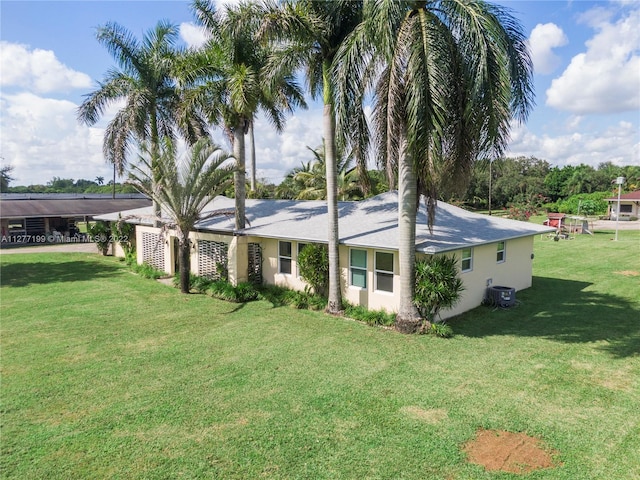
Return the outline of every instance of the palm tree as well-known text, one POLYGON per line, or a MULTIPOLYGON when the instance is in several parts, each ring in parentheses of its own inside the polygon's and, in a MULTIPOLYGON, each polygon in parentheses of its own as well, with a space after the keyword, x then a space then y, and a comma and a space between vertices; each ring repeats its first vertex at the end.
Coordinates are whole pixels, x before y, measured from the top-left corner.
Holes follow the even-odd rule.
POLYGON ((233 168, 222 165, 231 158, 230 154, 222 150, 207 138, 202 138, 193 145, 182 160, 176 158, 176 151, 172 142, 168 139, 163 142, 158 156, 154 159, 150 149, 144 148, 138 164, 131 169, 130 180, 137 189, 151 198, 161 206, 166 217, 161 216, 158 220, 167 228, 176 229, 179 243, 179 257, 180 287, 182 293, 189 293, 190 273, 190 247, 189 232, 194 230, 197 222, 213 216, 232 212, 213 211, 203 216, 203 211, 215 196, 222 194, 231 183, 233 168))
POLYGON ((399 190, 399 212, 400 304, 396 325, 397 330, 408 333, 415 332, 421 325, 420 315, 414 303, 415 275, 415 228, 420 194, 426 197, 429 227, 433 225, 438 189, 450 183, 464 184, 469 177, 470 169, 475 159, 499 155, 506 147, 512 117, 525 121, 533 103, 532 66, 521 26, 506 9, 480 1, 444 0, 419 1, 365 0, 363 22, 344 44, 337 58, 335 74, 339 88, 337 95, 339 129, 353 124, 349 112, 354 100, 362 100, 366 89, 373 94, 376 144, 388 170, 397 171, 399 190))
POLYGON ((257 40, 257 32, 260 16, 255 5, 245 3, 235 7, 228 6, 223 12, 217 12, 209 0, 194 0, 192 6, 200 22, 209 34, 209 39, 202 50, 193 52, 184 66, 184 74, 189 83, 196 88, 196 101, 214 124, 222 122, 232 142, 237 165, 235 175, 236 229, 245 228, 246 167, 245 152, 245 137, 258 111, 262 110, 277 130, 282 131, 284 124, 284 113, 293 111, 296 106, 306 108, 303 94, 289 72, 282 72, 268 82, 262 77, 262 70, 269 56, 269 47, 257 40))
POLYGON ((99 185, 103 185, 104 183, 104 177, 102 176, 97 176, 95 179, 96 183, 99 185))
MULTIPOLYGON (((329 290, 327 311, 336 314, 342 310, 342 299, 339 262, 339 234, 338 227, 336 151, 337 145, 334 105, 334 84, 331 73, 333 60, 342 42, 362 20, 362 1, 348 0, 294 0, 284 2, 280 8, 273 8, 264 15, 262 30, 266 35, 277 41, 278 47, 270 59, 269 72, 278 72, 282 69, 289 71, 304 70, 309 91, 315 100, 321 93, 324 105, 323 118, 323 134, 325 141, 326 176, 327 188, 329 268, 329 290)), ((354 122, 365 118, 363 114, 354 117, 354 122)), ((361 179, 366 180, 366 171, 362 171, 361 179)), ((356 151, 358 158, 365 158, 356 151)))
MULTIPOLYGON (((294 173, 294 180, 303 187, 295 199, 304 200, 327 200, 327 189, 325 157, 324 145, 316 149, 307 148, 314 154, 314 161, 309 163, 307 167, 294 173)), ((353 166, 353 158, 349 156, 344 156, 338 148, 338 159, 336 167, 336 194, 339 201, 356 200, 362 199, 364 195, 361 186, 357 168, 353 166)))
MULTIPOLYGON (((105 158, 122 176, 127 164, 127 155, 132 148, 132 143, 149 142, 153 164, 159 153, 159 147, 163 137, 174 141, 179 134, 191 144, 201 137, 207 135, 206 121, 193 109, 188 108, 190 104, 184 101, 184 92, 179 89, 175 80, 174 69, 179 51, 175 45, 178 38, 177 26, 160 21, 155 28, 146 33, 141 43, 127 30, 116 23, 109 23, 97 29, 97 39, 112 54, 119 68, 108 71, 98 89, 88 95, 77 111, 78 120, 90 126, 96 124, 109 106, 121 101, 125 103, 108 125, 104 135, 103 150, 105 158)), ((160 180, 156 174, 155 181, 160 180)))

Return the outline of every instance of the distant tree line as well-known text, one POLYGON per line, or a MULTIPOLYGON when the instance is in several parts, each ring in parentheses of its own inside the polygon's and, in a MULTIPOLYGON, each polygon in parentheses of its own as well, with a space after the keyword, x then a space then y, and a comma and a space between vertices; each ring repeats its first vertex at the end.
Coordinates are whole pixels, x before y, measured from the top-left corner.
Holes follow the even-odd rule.
MULTIPOLYGON (((548 210, 574 213, 579 201, 593 200, 598 201, 617 193, 616 178, 622 176, 626 178, 623 192, 640 190, 640 166, 619 167, 609 162, 602 163, 596 168, 586 165, 557 167, 546 161, 533 157, 497 158, 491 162, 491 169, 488 161, 478 162, 474 165, 469 186, 463 194, 448 193, 443 185, 440 199, 474 209, 485 210, 489 208, 489 186, 491 182, 491 209, 496 210, 508 209, 514 206, 543 207, 548 210)), ((326 184, 323 148, 310 149, 311 160, 291 170, 279 184, 258 179, 249 196, 255 198, 311 200, 326 200, 326 184)), ((105 184, 103 177, 97 177, 93 180, 81 179, 76 180, 55 177, 44 185, 9 186, 11 169, 2 170, 2 192, 21 193, 113 193, 113 180, 105 184)), ((350 159, 339 155, 338 176, 338 196, 340 200, 358 200, 388 191, 389 187, 384 172, 372 169, 367 172, 370 191, 365 193, 360 175, 350 159)), ((128 184, 116 183, 116 193, 136 193, 135 187, 128 184)), ((228 197, 234 197, 234 190, 231 186, 225 193, 228 197)), ((605 201, 595 210, 602 210, 605 201)))
POLYGON ((488 161, 476 163, 473 169, 470 184, 464 195, 458 196, 453 195, 443 200, 455 201, 476 209, 489 209, 489 197, 491 197, 491 209, 507 209, 515 205, 535 206, 544 207, 551 211, 559 211, 569 198, 579 196, 586 198, 590 195, 605 198, 618 192, 614 180, 621 175, 627 179, 623 191, 634 191, 640 189, 640 166, 631 166, 619 167, 610 162, 603 162, 596 168, 583 164, 575 166, 569 165, 563 167, 551 166, 547 161, 532 157, 517 157, 493 159, 490 166, 488 161))
MULTIPOLYGON (((98 177, 94 180, 80 179, 76 180, 67 178, 54 177, 45 184, 34 184, 26 186, 9 186, 10 178, 5 181, 4 175, 2 181, 2 193, 73 193, 78 194, 85 193, 112 194, 114 190, 114 186, 112 180, 105 184, 103 177, 98 177)), ((137 193, 137 190, 131 185, 120 183, 115 183, 115 193, 137 193)))

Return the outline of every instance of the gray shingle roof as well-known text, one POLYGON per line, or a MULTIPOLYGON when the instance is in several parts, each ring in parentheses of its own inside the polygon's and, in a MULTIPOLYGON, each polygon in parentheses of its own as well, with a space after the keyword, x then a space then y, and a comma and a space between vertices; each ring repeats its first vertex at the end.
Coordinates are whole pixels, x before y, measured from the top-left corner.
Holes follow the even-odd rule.
MULTIPOLYGON (((478 245, 554 231, 553 228, 530 223, 474 213, 439 201, 432 235, 428 230, 425 204, 420 205, 416 230, 416 251, 428 253, 437 253, 478 245)), ((328 223, 326 201, 255 200, 247 199, 246 206, 247 228, 237 233, 262 237, 322 243, 326 243, 328 223)), ((339 202, 339 222, 340 243, 344 245, 394 250, 398 250, 398 197, 396 192, 388 192, 366 200, 355 202, 339 202)), ((234 219, 226 214, 205 220, 197 224, 199 230, 223 233, 234 233, 234 219)), ((234 209, 234 200, 217 196, 205 211, 234 209)), ((150 218, 151 208, 122 212, 122 216, 135 215, 150 218)), ((107 220, 117 220, 117 214, 98 217, 107 220)), ((139 223, 151 223, 147 220, 139 223)))

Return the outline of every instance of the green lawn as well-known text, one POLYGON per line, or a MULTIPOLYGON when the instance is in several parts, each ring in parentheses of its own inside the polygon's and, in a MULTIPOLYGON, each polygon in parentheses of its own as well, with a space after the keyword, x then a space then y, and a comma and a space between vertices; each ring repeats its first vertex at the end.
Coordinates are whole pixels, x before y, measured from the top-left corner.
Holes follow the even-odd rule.
POLYGON ((86 254, 1 255, 2 397, 1 478, 32 479, 128 478, 313 479, 506 479, 524 476, 489 472, 466 461, 461 446, 483 427, 533 434, 558 453, 555 468, 535 471, 523 477, 534 479, 640 479, 640 232, 621 232, 617 243, 608 232, 557 242, 536 238, 534 288, 518 293, 519 306, 508 311, 482 307, 451 322, 457 335, 449 340, 428 336, 407 336, 320 313, 273 306, 265 301, 234 305, 200 295, 183 296, 175 289, 134 275, 115 259, 86 254))

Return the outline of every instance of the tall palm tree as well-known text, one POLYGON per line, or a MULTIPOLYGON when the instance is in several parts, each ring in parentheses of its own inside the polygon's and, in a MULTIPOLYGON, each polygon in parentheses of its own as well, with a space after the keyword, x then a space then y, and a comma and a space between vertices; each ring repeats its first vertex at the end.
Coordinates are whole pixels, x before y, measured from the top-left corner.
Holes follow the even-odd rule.
POLYGON ((228 212, 215 211, 203 214, 205 208, 215 196, 222 194, 231 183, 233 174, 233 167, 222 165, 232 157, 229 153, 222 150, 207 138, 202 138, 192 146, 183 159, 176 159, 176 150, 172 142, 167 139, 161 145, 159 154, 155 159, 149 148, 143 147, 138 164, 131 168, 130 181, 140 191, 150 197, 162 207, 164 216, 160 216, 159 221, 167 228, 176 229, 179 243, 179 257, 180 285, 182 293, 189 293, 190 269, 190 247, 189 232, 194 230, 196 222, 228 212))
POLYGON ((88 125, 96 124, 109 106, 122 101, 126 103, 108 124, 104 135, 103 152, 106 160, 122 175, 127 165, 127 156, 134 143, 149 142, 153 159, 158 156, 160 142, 164 137, 174 140, 180 135, 190 143, 207 134, 206 120, 184 102, 184 92, 178 88, 173 70, 180 51, 176 46, 179 31, 176 26, 166 22, 159 22, 155 28, 147 32, 140 43, 128 30, 116 23, 108 23, 97 30, 97 39, 112 55, 120 68, 108 71, 98 89, 88 95, 77 111, 78 120, 88 125))
MULTIPOLYGON (((331 74, 334 57, 343 41, 362 20, 362 1, 350 0, 293 0, 284 2, 279 8, 271 8, 263 17, 262 31, 266 35, 276 40, 278 46, 271 58, 269 72, 277 72, 281 69, 288 71, 304 70, 309 91, 314 99, 321 95, 324 104, 323 117, 323 135, 325 142, 325 159, 327 188, 329 269, 328 313, 339 313, 342 309, 341 278, 339 264, 339 236, 338 225, 336 152, 337 148, 334 103, 334 82, 331 74)), ((361 177, 366 180, 366 170, 363 170, 361 177)), ((354 120, 365 118, 363 113, 354 120)))
POLYGON ((464 184, 468 179, 471 166, 476 159, 499 155, 507 146, 511 119, 525 120, 533 104, 532 65, 521 26, 507 9, 478 0, 365 0, 363 22, 344 44, 336 63, 335 75, 340 89, 337 95, 339 127, 351 126, 350 108, 355 99, 362 100, 366 89, 373 94, 376 144, 388 169, 397 171, 399 190, 399 209, 400 305, 395 327, 402 332, 415 332, 420 324, 420 317, 413 300, 415 285, 415 228, 420 194, 426 197, 429 228, 433 225, 438 189, 446 183, 464 184))
POLYGON ((228 6, 220 13, 209 0, 194 0, 192 6, 198 19, 209 35, 209 40, 201 50, 193 52, 185 64, 184 72, 191 85, 197 87, 197 101, 213 123, 223 123, 233 145, 233 151, 237 164, 235 175, 236 229, 245 228, 246 167, 245 152, 245 137, 258 111, 262 110, 275 128, 279 131, 283 130, 285 112, 291 112, 297 107, 307 108, 304 97, 290 72, 282 71, 268 82, 261 75, 270 53, 267 45, 258 41, 257 34, 260 16, 255 5, 247 3, 232 7, 228 6))

